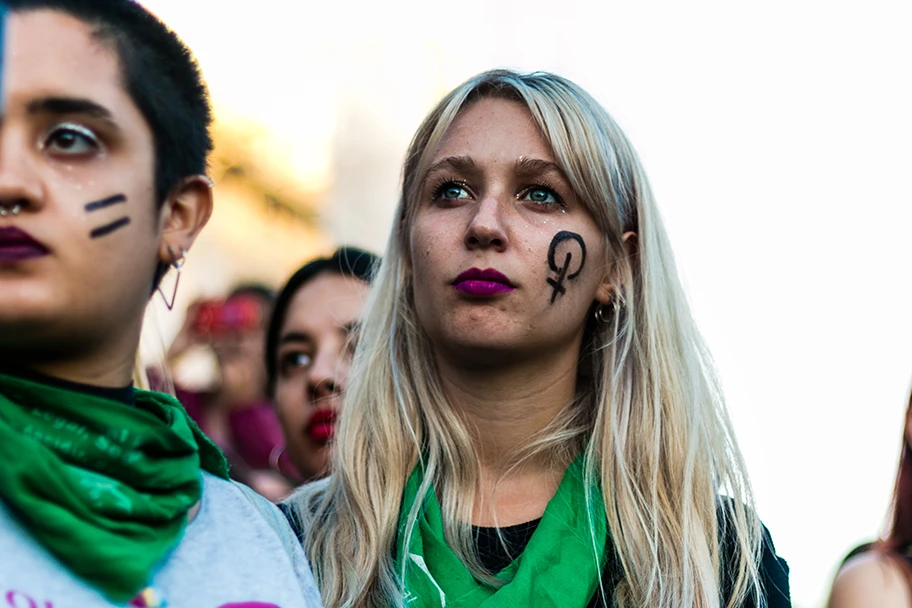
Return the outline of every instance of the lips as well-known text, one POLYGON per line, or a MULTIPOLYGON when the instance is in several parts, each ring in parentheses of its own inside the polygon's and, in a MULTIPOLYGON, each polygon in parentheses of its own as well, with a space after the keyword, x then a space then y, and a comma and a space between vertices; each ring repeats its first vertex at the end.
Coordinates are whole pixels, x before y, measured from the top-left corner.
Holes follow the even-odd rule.
POLYGON ((316 443, 325 443, 329 441, 333 438, 335 425, 337 414, 334 410, 324 409, 319 409, 312 414, 305 428, 305 433, 310 440, 316 443))
POLYGON ((22 230, 14 227, 0 227, 0 263, 11 263, 33 258, 41 257, 49 253, 47 248, 22 230))
POLYGON ((488 297, 512 291, 516 288, 505 275, 493 269, 482 269, 472 268, 460 274, 452 283, 453 288, 467 295, 479 297, 488 297))

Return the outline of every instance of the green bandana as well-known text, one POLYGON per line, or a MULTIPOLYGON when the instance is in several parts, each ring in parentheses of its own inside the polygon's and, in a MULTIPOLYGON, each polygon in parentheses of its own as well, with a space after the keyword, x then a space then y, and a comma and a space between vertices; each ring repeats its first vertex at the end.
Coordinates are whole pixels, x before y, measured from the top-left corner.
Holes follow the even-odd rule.
POLYGON ((422 466, 416 467, 406 484, 400 515, 396 566, 406 574, 403 583, 406 604, 411 608, 457 608, 550 607, 585 608, 596 592, 601 574, 598 563, 603 564, 607 539, 606 517, 600 492, 591 491, 588 507, 583 476, 583 457, 579 456, 568 468, 556 493, 549 502, 541 520, 523 553, 495 577, 507 583, 497 590, 477 580, 445 542, 440 507, 433 490, 428 493, 407 547, 405 541, 409 515, 424 477, 422 466), (589 512, 595 528, 590 528, 589 512))
POLYGON ((74 573, 118 603, 129 601, 148 583, 155 568, 178 543, 186 526, 189 509, 200 500, 202 491, 200 468, 227 479, 227 463, 219 449, 206 438, 175 399, 165 394, 136 390, 134 407, 112 400, 0 374, 0 497, 17 515, 30 534, 74 573))

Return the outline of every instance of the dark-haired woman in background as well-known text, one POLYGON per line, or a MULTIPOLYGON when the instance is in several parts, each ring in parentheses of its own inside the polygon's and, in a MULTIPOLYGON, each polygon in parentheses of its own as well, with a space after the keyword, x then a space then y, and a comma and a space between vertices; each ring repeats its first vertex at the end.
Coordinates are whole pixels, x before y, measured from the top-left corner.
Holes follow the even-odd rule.
POLYGON ((249 486, 270 500, 276 501, 286 496, 294 486, 297 476, 293 466, 283 458, 281 475, 271 469, 272 456, 285 443, 267 387, 264 354, 266 328, 275 296, 271 290, 259 284, 246 284, 233 289, 225 300, 203 300, 195 302, 188 308, 184 324, 168 350, 167 363, 174 370, 188 353, 208 352, 216 364, 217 373, 213 383, 201 388, 191 388, 175 380, 174 393, 204 433, 222 449, 230 463, 232 478, 249 486))
POLYGON ((267 332, 266 355, 267 383, 275 402, 286 439, 286 451, 273 457, 277 467, 287 455, 305 481, 319 478, 327 473, 339 404, 351 360, 356 330, 367 295, 373 270, 379 263, 379 257, 356 248, 342 247, 330 257, 312 260, 294 273, 277 298, 267 332))
POLYGON ((880 608, 912 608, 912 447, 912 395, 906 414, 900 458, 893 499, 891 520, 889 530, 883 539, 857 547, 846 557, 835 579, 828 604, 828 608, 859 608, 873 606, 880 608))

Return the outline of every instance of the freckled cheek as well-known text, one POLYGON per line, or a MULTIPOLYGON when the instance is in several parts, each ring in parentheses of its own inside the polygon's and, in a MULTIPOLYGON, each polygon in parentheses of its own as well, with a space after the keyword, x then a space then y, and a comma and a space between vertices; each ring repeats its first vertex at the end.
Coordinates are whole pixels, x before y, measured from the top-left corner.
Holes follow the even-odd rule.
POLYGON ((432 282, 438 265, 438 259, 442 253, 432 246, 432 241, 422 238, 413 240, 412 253, 412 262, 416 288, 420 289, 432 282))

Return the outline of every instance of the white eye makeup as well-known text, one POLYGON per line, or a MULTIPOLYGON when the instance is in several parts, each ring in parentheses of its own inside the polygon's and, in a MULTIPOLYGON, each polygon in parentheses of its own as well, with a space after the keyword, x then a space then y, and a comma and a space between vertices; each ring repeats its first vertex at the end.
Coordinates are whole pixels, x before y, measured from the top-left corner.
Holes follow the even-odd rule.
POLYGON ((104 150, 103 146, 97 135, 90 129, 78 123, 65 122, 53 125, 45 134, 39 143, 40 149, 55 156, 70 157, 80 157, 91 156, 104 150))

